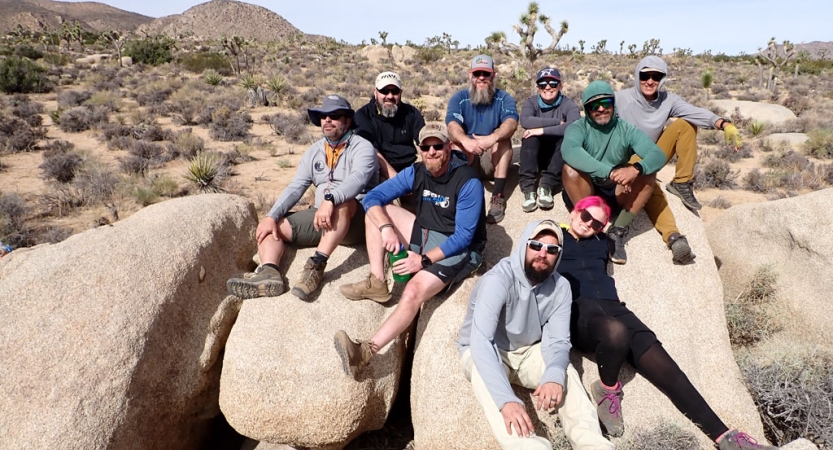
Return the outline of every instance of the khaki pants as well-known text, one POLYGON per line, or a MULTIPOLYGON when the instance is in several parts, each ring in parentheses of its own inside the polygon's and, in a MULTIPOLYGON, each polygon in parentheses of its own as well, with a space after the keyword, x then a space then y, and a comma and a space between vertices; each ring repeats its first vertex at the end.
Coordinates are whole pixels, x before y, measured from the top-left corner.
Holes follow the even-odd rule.
MULTIPOLYGON (((557 409, 565 434, 573 449, 585 450, 614 449, 613 445, 602 436, 596 409, 588 397, 582 385, 578 374, 573 366, 569 365, 567 369, 566 385, 562 405, 557 409)), ((488 422, 502 449, 522 450, 552 450, 552 445, 547 439, 533 434, 528 438, 507 434, 503 416, 489 393, 472 360, 470 350, 466 350, 460 359, 465 375, 471 382, 475 396, 483 408, 488 422)), ((538 343, 512 352, 500 351, 504 369, 510 382, 533 390, 537 388, 546 366, 538 343)), ((531 416, 535 411, 527 411, 531 416)))

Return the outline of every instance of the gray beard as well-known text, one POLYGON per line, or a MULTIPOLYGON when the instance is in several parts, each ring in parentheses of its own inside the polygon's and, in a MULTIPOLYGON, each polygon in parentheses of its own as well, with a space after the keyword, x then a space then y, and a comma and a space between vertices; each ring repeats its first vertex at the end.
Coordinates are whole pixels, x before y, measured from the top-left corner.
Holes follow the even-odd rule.
POLYGON ((472 83, 469 88, 469 92, 470 100, 471 104, 476 105, 488 105, 492 103, 496 92, 496 89, 492 83, 487 90, 478 90, 474 85, 474 83, 472 83))
POLYGON ((398 110, 398 104, 390 104, 382 103, 379 111, 382 116, 386 118, 391 118, 395 116, 398 110))

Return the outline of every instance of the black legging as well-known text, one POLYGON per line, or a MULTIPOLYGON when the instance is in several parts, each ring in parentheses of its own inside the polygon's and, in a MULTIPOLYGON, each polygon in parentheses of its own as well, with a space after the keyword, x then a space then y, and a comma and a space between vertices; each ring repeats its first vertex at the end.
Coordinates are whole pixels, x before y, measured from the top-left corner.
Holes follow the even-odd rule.
POLYGON ((584 326, 577 327, 572 334, 572 343, 578 350, 595 354, 601 381, 608 386, 613 386, 617 383, 620 368, 627 359, 639 373, 670 399, 677 409, 696 425, 711 439, 715 440, 727 431, 728 427, 721 421, 675 362, 664 349, 660 342, 654 341, 635 361, 629 329, 622 320, 605 314, 595 314, 578 320, 584 326))

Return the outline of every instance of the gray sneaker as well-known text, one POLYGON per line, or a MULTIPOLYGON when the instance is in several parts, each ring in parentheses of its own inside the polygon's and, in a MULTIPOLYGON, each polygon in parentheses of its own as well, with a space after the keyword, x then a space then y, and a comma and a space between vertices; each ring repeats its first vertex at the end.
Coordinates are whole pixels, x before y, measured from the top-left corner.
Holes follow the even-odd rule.
POLYGON ((693 194, 693 181, 683 183, 671 182, 666 185, 666 191, 680 198, 687 208, 693 211, 697 211, 703 208, 702 206, 693 194))
POLYGON ((372 355, 370 343, 366 341, 352 341, 344 330, 338 330, 334 337, 334 346, 343 363, 343 368, 346 374, 350 375, 354 378, 358 378, 359 375, 370 362, 372 355))
POLYGON ((719 450, 777 450, 779 447, 758 444, 757 441, 745 433, 736 430, 732 430, 724 435, 720 441, 718 446, 719 450))
POLYGON ((677 233, 672 233, 669 237, 667 246, 672 252, 672 260, 675 264, 679 264, 683 265, 692 263, 697 256, 693 253, 688 243, 686 237, 677 233))
POLYGON ((610 226, 607 233, 610 260, 616 264, 625 264, 627 261, 627 254, 625 248, 625 237, 627 236, 628 228, 624 227, 610 226))
POLYGON ((538 207, 536 196, 535 192, 529 192, 523 193, 523 204, 522 202, 523 211, 528 213, 535 211, 538 207))
POLYGON ((322 279, 324 271, 326 267, 326 262, 324 263, 317 264, 311 259, 308 259, 300 276, 294 287, 292 288, 291 293, 302 300, 307 301, 310 295, 317 290, 322 279))
POLYGON ((622 415, 621 404, 624 395, 621 389, 609 390, 601 385, 600 380, 598 380, 591 385, 591 394, 594 400, 597 404, 597 410, 600 422, 606 433, 612 437, 619 437, 623 435, 624 431, 624 423, 622 415))
POLYGON ((552 190, 548 188, 543 187, 539 187, 537 192, 538 198, 537 202, 539 207, 544 210, 548 210, 553 208, 553 197, 552 190))
POLYGON ((491 224, 495 224, 501 222, 505 216, 506 202, 504 198, 500 195, 494 195, 491 199, 489 209, 486 218, 486 222, 491 224))
POLYGON ((243 299, 247 299, 261 297, 275 297, 285 293, 285 285, 282 277, 279 271, 269 266, 259 266, 253 274, 244 274, 243 278, 232 278, 227 281, 227 289, 229 293, 243 299))

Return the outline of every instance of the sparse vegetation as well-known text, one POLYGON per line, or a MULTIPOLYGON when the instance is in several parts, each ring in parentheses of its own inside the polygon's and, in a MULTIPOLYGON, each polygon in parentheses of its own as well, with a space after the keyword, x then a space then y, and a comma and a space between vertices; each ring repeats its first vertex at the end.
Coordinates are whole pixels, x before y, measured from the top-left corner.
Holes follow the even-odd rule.
POLYGON ((727 302, 725 306, 726 317, 730 340, 733 346, 738 347, 749 346, 771 336, 782 328, 772 308, 777 295, 777 274, 772 266, 761 266, 753 276, 746 288, 740 293, 734 301, 727 302))
POLYGON ((52 86, 45 74, 45 70, 29 59, 14 56, 0 60, 0 91, 7 94, 22 93, 35 93, 48 92, 52 90, 52 86))
POLYGON ((227 168, 220 163, 219 159, 215 153, 207 152, 203 152, 193 158, 190 163, 188 168, 188 172, 185 176, 186 179, 194 184, 201 193, 212 193, 223 192, 222 184, 227 174, 227 168))
POLYGON ((814 157, 824 159, 833 159, 833 129, 820 129, 816 130, 813 130, 808 133, 808 139, 805 145, 806 152, 814 157))
POLYGON ((638 429, 629 437, 623 442, 616 447, 621 450, 667 449, 682 450, 697 450, 701 448, 698 439, 692 432, 685 430, 674 424, 669 422, 663 422, 651 429, 638 429))

